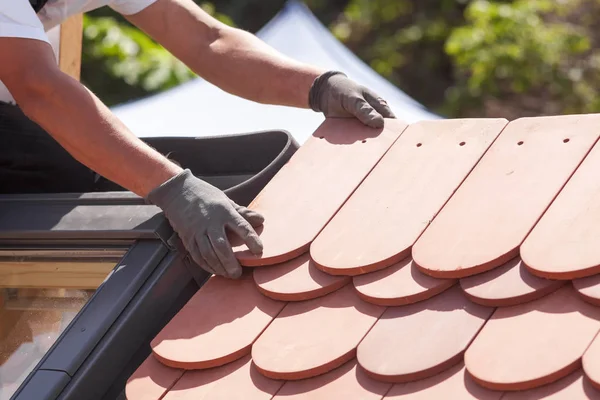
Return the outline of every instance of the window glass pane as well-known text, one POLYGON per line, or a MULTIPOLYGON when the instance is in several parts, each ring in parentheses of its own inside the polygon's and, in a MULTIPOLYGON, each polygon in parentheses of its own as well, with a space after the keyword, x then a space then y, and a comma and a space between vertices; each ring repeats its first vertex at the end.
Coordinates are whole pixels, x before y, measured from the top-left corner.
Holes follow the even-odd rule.
POLYGON ((38 363, 116 265, 125 253, 126 249, 122 248, 106 249, 21 249, 0 249, 0 400, 8 400, 38 363))

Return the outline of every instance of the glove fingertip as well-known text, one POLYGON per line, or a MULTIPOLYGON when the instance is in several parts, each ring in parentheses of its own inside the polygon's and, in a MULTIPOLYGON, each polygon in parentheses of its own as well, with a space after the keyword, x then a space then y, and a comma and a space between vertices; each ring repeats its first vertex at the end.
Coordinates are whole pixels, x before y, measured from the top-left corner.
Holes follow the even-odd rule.
POLYGON ((384 124, 384 117, 374 110, 371 110, 371 111, 368 115, 365 122, 367 126, 374 128, 383 128, 384 124))
POLYGON ((369 126, 373 128, 379 129, 384 127, 384 121, 383 117, 376 117, 370 121, 369 126))
POLYGON ((234 279, 239 279, 242 275, 243 271, 240 265, 238 267, 232 270, 233 271, 228 271, 229 273, 229 278, 234 279))
POLYGON ((255 228, 259 226, 264 225, 263 224, 265 220, 264 216, 258 213, 252 212, 254 211, 250 211, 244 216, 247 221, 255 228))
POLYGON ((246 244, 248 248, 253 254, 258 255, 262 253, 264 248, 261 239, 256 235, 249 235, 246 241, 246 244))
POLYGON ((263 224, 265 219, 263 215, 255 211, 242 206, 238 206, 236 210, 244 219, 252 225, 252 227, 257 227, 263 224))
POLYGON ((384 111, 382 114, 383 117, 386 118, 395 119, 397 118, 390 108, 388 107, 390 106, 386 106, 384 109, 384 111))

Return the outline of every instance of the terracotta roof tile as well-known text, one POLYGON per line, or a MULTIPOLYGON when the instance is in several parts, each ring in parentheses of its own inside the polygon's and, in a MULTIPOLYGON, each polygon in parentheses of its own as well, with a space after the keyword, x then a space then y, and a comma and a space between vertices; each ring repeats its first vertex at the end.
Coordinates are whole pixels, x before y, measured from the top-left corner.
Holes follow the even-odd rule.
POLYGON ((379 380, 391 382, 404 382, 426 378, 436 374, 461 361, 464 351, 493 312, 493 309, 475 304, 466 299, 459 287, 455 286, 441 294, 422 302, 403 307, 389 307, 358 347, 357 358, 359 363, 370 375, 379 380))
POLYGON ((171 368, 159 362, 157 358, 150 356, 141 364, 135 372, 128 380, 126 387, 126 395, 127 399, 145 400, 153 400, 160 399, 171 389, 184 373, 184 370, 171 368))
POLYGON ((460 362, 447 370, 429 378, 403 384, 396 384, 384 398, 387 400, 428 400, 449 399, 472 400, 499 400, 503 392, 495 392, 478 386, 467 374, 463 363, 460 362))
POLYGON ((344 286, 350 282, 351 278, 346 276, 334 276, 324 273, 317 269, 307 253, 303 255, 281 264, 254 269, 253 275, 255 282, 259 289, 264 295, 277 300, 290 301, 301 301, 319 297, 332 292, 344 286))
POLYGON ((266 244, 263 256, 253 257, 238 247, 237 255, 248 268, 240 281, 212 277, 152 341, 153 352, 128 381, 126 393, 129 400, 275 399, 279 400, 480 399, 600 399, 600 372, 598 360, 600 349, 600 285, 597 217, 600 199, 600 143, 593 148, 600 134, 600 114, 520 119, 507 124, 504 120, 446 120, 407 124, 387 119, 384 131, 366 128, 355 120, 328 119, 266 187, 250 206, 266 215, 267 221, 261 236, 266 244))
POLYGON ((519 254, 519 247, 529 232, 596 141, 600 133, 597 127, 600 122, 599 116, 572 116, 525 118, 511 122, 503 131, 478 164, 413 247, 413 258, 423 271, 433 276, 460 278, 489 270, 505 263, 519 254))
POLYGON ((363 275, 355 276, 353 280, 354 285, 360 297, 365 301, 375 304, 387 306, 397 306, 410 304, 427 299, 444 291, 456 283, 456 280, 450 279, 440 279, 431 277, 420 272, 413 262, 411 256, 394 265, 384 269, 363 275))
POLYGON ((326 120, 251 203, 250 207, 264 215, 265 221, 260 233, 264 246, 264 252, 259 256, 255 256, 244 247, 237 248, 237 257, 243 265, 250 266, 269 265, 283 262, 299 256, 308 249, 312 241, 377 163, 406 127, 406 123, 396 120, 390 120, 383 129, 372 129, 355 120, 348 119, 326 120))
POLYGON ((409 126, 356 191, 310 246, 311 256, 320 269, 335 275, 358 275, 387 267, 401 260, 410 254, 411 246, 474 166, 508 122, 502 119, 469 120, 452 120, 443 125, 428 120, 409 126))
POLYGON ((594 275, 589 277, 576 279, 572 281, 573 286, 582 298, 590 303, 600 307, 600 275, 594 275))
MULTIPOLYGON (((596 145, 532 231, 521 247, 521 254, 527 265, 536 275, 556 279, 573 279, 593 275, 600 272, 600 246, 597 245, 600 240, 600 226, 597 222, 600 217, 600 180, 598 176, 600 169, 600 145, 596 145)), ((596 120, 594 128, 596 128, 600 120, 596 120)))
POLYGON ((600 393, 593 388, 588 380, 584 376, 580 368, 566 377, 559 380, 548 385, 534 389, 518 392, 507 392, 502 398, 502 400, 570 400, 579 399, 600 400, 600 393))
POLYGON ((252 364, 250 355, 243 358, 217 368, 195 371, 187 371, 182 377, 169 391, 163 399, 168 400, 209 400, 213 399, 232 400, 270 400, 283 384, 283 382, 272 380, 261 375, 252 364))
POLYGON ((537 277, 529 273, 519 257, 516 257, 505 264, 490 271, 464 278, 460 280, 460 286, 471 301, 484 305, 495 307, 504 306, 509 306, 531 301, 544 296, 554 291, 564 284, 564 281, 551 280, 537 277))
POLYGON ((288 303, 279 315, 252 346, 252 357, 259 370, 267 376, 277 379, 295 380, 319 375, 334 369, 355 356, 357 346, 385 309, 382 307, 363 302, 357 295, 350 284, 324 297, 298 303, 288 303))
POLYGON ((571 373, 581 365, 581 357, 600 329, 600 309, 584 302, 570 286, 566 286, 549 295, 529 303, 497 309, 485 326, 467 350, 465 356, 466 368, 481 386, 501 390, 523 390, 550 383, 571 373))
POLYGON ((209 368, 225 364, 240 358, 250 353, 252 344, 255 340, 286 304, 263 296, 257 289, 250 273, 246 272, 239 280, 231 280, 218 276, 211 277, 201 290, 196 293, 184 307, 154 339, 151 344, 154 356, 167 366, 186 369, 200 369, 209 368))
POLYGON ((585 352, 583 356, 582 361, 583 369, 593 385, 597 388, 600 388, 600 364, 597 362, 600 358, 600 340, 597 335, 596 337, 592 342, 585 352))
POLYGON ((276 400, 330 400, 334 399, 345 400, 380 400, 383 396, 390 389, 391 384, 380 382, 368 377, 363 370, 357 367, 356 360, 353 359, 340 367, 328 373, 312 378, 296 381, 287 381, 274 398, 276 400))

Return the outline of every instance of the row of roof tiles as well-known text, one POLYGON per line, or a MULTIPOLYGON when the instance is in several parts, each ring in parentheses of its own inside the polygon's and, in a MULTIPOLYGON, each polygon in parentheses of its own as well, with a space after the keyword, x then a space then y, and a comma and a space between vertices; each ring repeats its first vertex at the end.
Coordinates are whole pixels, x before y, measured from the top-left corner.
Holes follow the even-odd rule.
POLYGON ((128 399, 296 399, 547 398, 600 398, 593 385, 600 386, 600 307, 599 249, 600 229, 594 219, 600 209, 600 181, 595 176, 600 167, 600 114, 519 119, 510 123, 501 119, 471 119, 422 122, 409 126, 398 120, 387 120, 384 129, 375 131, 351 120, 327 120, 249 206, 267 217, 259 232, 266 248, 259 257, 237 246, 237 258, 248 268, 240 281, 213 276, 152 341, 152 354, 128 381, 128 399))

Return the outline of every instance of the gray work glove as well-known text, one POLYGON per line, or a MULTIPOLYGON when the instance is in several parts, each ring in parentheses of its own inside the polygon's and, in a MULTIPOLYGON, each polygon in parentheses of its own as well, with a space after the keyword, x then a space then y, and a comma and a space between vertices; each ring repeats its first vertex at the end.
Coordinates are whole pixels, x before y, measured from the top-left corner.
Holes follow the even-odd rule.
POLYGON ((384 124, 384 118, 395 118, 395 116, 387 104, 385 100, 369 89, 362 86, 349 79, 346 75, 341 72, 335 71, 329 71, 316 78, 309 92, 309 104, 312 109, 317 112, 322 112, 327 117, 356 117, 365 125, 375 128, 381 128, 384 124))
POLYGON ((242 239, 252 253, 259 255, 262 251, 262 243, 253 227, 261 226, 265 219, 259 214, 235 203, 231 200, 219 189, 193 176, 190 170, 186 169, 178 175, 172 178, 155 189, 147 196, 147 201, 161 208, 193 260, 201 267, 211 273, 231 278, 240 278, 242 270, 234 254, 226 233, 226 227, 242 239))

